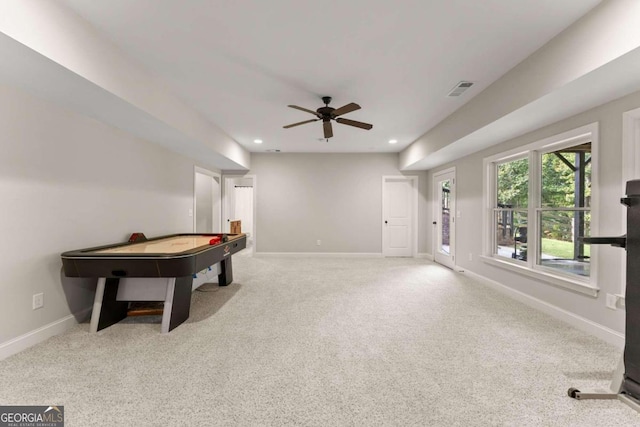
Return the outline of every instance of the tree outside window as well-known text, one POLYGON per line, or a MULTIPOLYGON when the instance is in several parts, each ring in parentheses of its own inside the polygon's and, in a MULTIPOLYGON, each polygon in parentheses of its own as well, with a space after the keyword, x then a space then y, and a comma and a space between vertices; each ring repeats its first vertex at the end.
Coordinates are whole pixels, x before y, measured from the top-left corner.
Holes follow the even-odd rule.
POLYGON ((527 231, 529 196, 528 186, 529 180, 529 163, 527 157, 502 163, 496 165, 497 187, 497 197, 495 213, 496 217, 496 245, 493 252, 497 255, 523 261, 527 261, 527 231))

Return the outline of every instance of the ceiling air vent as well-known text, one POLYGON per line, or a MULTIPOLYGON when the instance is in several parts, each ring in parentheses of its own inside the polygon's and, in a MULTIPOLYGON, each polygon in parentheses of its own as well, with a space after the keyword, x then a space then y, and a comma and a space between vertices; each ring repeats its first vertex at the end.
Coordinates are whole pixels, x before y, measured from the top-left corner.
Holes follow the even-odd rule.
POLYGON ((462 81, 455 85, 455 87, 448 93, 447 97, 457 97, 461 95, 462 94, 474 84, 473 82, 466 81, 462 81))

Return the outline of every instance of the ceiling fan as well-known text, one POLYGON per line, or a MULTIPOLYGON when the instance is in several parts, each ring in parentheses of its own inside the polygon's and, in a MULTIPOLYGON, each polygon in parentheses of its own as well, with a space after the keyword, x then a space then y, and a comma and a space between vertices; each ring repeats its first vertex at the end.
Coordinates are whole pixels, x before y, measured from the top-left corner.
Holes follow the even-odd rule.
POLYGON ((334 120, 338 123, 356 127, 367 130, 371 130, 374 125, 357 121, 346 119, 338 116, 340 116, 350 112, 355 111, 361 108, 357 103, 350 103, 337 109, 328 106, 332 99, 330 96, 326 96, 321 99, 325 103, 325 107, 321 107, 314 111, 294 105, 288 105, 288 107, 311 113, 318 118, 316 118, 284 126, 282 126, 286 129, 304 124, 322 120, 323 124, 324 136, 327 140, 333 136, 331 120, 334 120))

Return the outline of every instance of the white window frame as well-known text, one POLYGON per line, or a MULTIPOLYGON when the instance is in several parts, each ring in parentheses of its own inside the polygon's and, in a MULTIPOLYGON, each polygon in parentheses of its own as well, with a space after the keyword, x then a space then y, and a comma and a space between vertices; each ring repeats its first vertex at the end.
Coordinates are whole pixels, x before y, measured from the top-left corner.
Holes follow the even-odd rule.
POLYGON ((561 272, 555 269, 536 264, 537 259, 539 230, 538 215, 543 209, 540 205, 541 168, 540 163, 541 154, 588 142, 592 143, 591 168, 591 235, 598 236, 599 185, 598 180, 598 150, 599 132, 598 123, 592 123, 587 125, 485 158, 483 162, 484 178, 483 235, 483 251, 482 260, 487 263, 534 278, 544 283, 592 296, 597 297, 598 293, 597 278, 598 250, 596 245, 591 245, 590 277, 583 277, 561 272), (496 233, 494 229, 494 212, 497 189, 496 164, 502 163, 527 157, 529 161, 529 201, 527 211, 528 234, 527 251, 531 254, 526 261, 508 259, 494 254, 496 233))

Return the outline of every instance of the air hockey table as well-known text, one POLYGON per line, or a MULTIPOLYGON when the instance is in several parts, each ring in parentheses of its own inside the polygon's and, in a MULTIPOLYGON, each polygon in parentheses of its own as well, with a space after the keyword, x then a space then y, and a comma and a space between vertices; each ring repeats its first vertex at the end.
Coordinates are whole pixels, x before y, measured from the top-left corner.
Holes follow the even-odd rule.
POLYGON ((175 234, 148 239, 137 232, 128 242, 71 251, 61 254, 64 272, 67 277, 99 278, 93 308, 90 326, 90 332, 96 332, 114 324, 126 317, 130 301, 164 301, 161 329, 161 333, 167 333, 181 324, 189 317, 191 300, 192 284, 194 275, 219 263, 220 267, 218 277, 218 286, 228 286, 233 280, 232 255, 246 247, 246 234, 175 234))

